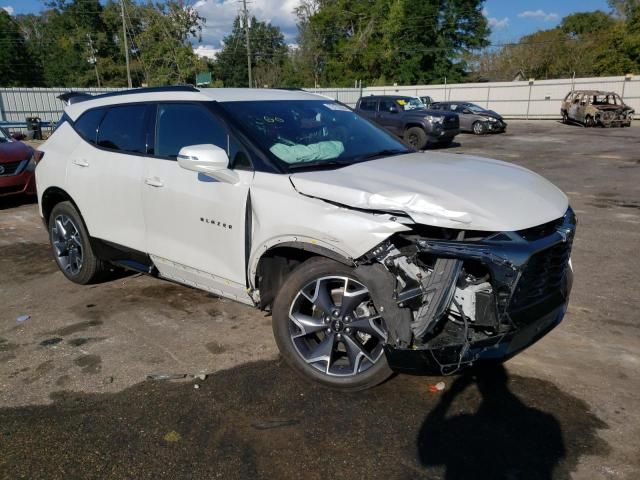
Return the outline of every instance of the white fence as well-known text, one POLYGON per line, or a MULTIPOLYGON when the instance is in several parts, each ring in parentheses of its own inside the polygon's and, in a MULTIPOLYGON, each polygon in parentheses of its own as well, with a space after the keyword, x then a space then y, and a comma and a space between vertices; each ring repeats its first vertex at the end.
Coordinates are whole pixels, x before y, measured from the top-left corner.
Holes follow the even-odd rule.
MULTIPOLYGON (((609 77, 510 82, 476 83, 441 85, 404 86, 355 88, 333 88, 307 89, 333 98, 353 107, 360 95, 384 94, 394 94, 416 96, 431 96, 435 101, 452 100, 461 100, 473 102, 498 112, 508 118, 528 118, 532 119, 559 118, 560 102, 571 89, 588 89, 614 91, 621 95, 627 103, 640 113, 640 76, 634 77, 609 77)), ((74 90, 97 94, 120 89, 110 88, 0 88, 0 121, 24 122, 26 117, 40 117, 42 121, 57 121, 61 115, 64 104, 55 97, 64 92, 74 90)))
POLYGON ((63 107, 63 102, 56 97, 64 92, 73 91, 80 91, 95 94, 118 90, 117 88, 0 88, 0 121, 24 122, 26 117, 38 117, 43 121, 58 121, 62 113, 63 107))
POLYGON ((498 112, 507 118, 539 119, 560 117, 560 103, 571 89, 603 90, 616 92, 622 96, 624 101, 640 113, 640 76, 634 77, 606 77, 506 82, 478 83, 383 87, 351 88, 321 88, 308 90, 331 97, 353 107, 361 95, 391 95, 430 96, 436 101, 454 100, 459 101, 469 101, 498 112))

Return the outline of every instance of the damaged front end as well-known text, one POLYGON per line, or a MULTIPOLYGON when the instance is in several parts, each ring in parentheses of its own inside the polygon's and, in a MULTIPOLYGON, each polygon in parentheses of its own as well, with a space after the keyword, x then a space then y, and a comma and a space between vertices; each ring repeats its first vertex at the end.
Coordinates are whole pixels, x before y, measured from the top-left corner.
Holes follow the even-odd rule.
POLYGON ((371 287, 377 308, 386 322, 388 338, 384 348, 390 368, 399 371, 450 374, 473 363, 488 360, 499 361, 508 359, 541 338, 561 321, 566 310, 572 282, 570 256, 576 225, 575 215, 570 207, 563 217, 543 225, 521 231, 492 233, 448 230, 417 226, 409 232, 398 233, 358 259, 357 273, 371 287))

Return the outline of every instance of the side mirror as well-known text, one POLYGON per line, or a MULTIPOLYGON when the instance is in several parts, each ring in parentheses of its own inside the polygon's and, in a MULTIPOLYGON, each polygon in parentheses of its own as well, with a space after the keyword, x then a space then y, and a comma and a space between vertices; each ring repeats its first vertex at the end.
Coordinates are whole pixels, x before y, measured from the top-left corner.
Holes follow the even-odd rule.
POLYGON ((465 109, 462 110, 462 113, 465 114, 471 114, 471 111, 470 110, 465 108, 465 109))
POLYGON ((234 184, 238 183, 239 177, 237 173, 228 168, 229 160, 228 156, 225 150, 212 144, 203 144, 199 145, 184 146, 179 152, 178 157, 178 164, 184 169, 201 173, 211 177, 222 182, 234 184))

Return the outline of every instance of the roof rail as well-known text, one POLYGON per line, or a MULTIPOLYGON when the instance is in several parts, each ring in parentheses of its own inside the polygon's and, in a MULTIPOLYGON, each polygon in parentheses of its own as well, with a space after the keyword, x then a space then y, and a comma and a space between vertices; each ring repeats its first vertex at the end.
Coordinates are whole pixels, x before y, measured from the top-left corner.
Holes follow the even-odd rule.
POLYGON ((90 97, 92 99, 97 99, 123 95, 162 92, 199 92, 200 90, 191 85, 177 85, 173 86, 150 87, 122 90, 106 93, 90 97))

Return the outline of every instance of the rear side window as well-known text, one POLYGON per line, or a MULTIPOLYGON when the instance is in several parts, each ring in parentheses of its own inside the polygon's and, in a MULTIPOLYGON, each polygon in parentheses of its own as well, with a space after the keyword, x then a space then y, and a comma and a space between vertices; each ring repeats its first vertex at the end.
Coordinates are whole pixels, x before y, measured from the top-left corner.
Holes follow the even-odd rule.
POLYGON ((198 104, 164 104, 159 106, 158 110, 156 128, 156 142, 155 155, 161 157, 176 158, 181 148, 185 146, 204 144, 212 144, 222 148, 229 153, 228 136, 226 129, 209 110, 198 104))
POLYGON ((81 115, 78 120, 74 124, 75 130, 79 133, 81 137, 92 144, 96 144, 97 138, 98 126, 106 110, 101 108, 90 110, 81 115))
POLYGON ((99 127, 98 136, 98 145, 101 147, 119 151, 144 154, 146 153, 146 111, 147 107, 144 105, 128 105, 122 106, 112 107, 108 109, 99 127))
POLYGON ((377 100, 373 99, 362 99, 360 103, 360 108, 361 110, 370 111, 374 111, 376 110, 376 106, 377 100))

